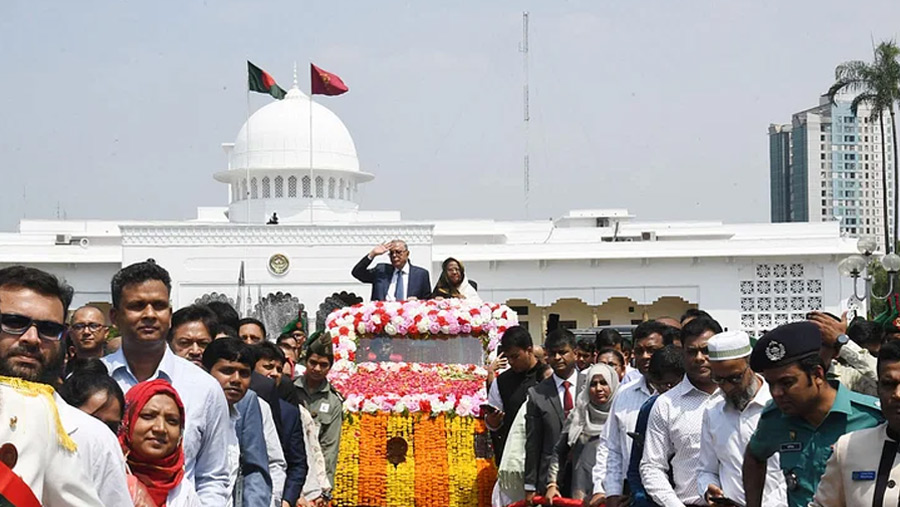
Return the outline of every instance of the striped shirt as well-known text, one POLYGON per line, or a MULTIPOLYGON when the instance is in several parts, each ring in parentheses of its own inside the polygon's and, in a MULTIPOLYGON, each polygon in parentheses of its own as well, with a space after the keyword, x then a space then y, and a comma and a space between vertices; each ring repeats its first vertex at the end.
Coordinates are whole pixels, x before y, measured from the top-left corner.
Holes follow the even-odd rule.
POLYGON ((703 412, 712 395, 696 388, 686 376, 680 383, 659 397, 650 414, 645 439, 644 452, 640 467, 643 484, 650 498, 663 507, 706 503, 699 494, 696 480, 700 465, 700 454, 702 419, 703 412), (674 490, 669 481, 670 462, 675 485, 674 490))
POLYGON ((632 439, 626 433, 634 431, 639 411, 644 402, 652 396, 652 391, 645 381, 642 375, 637 380, 620 387, 613 399, 608 419, 601 435, 601 441, 597 449, 597 459, 592 473, 595 493, 604 491, 607 496, 623 495, 623 487, 631 453, 632 439))

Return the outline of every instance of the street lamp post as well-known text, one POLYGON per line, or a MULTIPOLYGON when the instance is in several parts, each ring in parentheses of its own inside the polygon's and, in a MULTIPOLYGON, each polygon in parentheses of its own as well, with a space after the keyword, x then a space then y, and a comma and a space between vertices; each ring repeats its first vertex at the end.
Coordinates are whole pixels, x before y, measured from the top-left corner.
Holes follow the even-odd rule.
MULTIPOLYGON (((889 287, 887 293, 883 295, 875 294, 873 285, 874 279, 871 269, 876 261, 873 257, 877 246, 875 239, 870 237, 861 237, 857 243, 857 248, 861 255, 852 255, 839 262, 838 267, 840 275, 853 279, 853 293, 848 304, 850 308, 858 307, 860 303, 868 299, 867 313, 871 312, 872 300, 885 300, 894 292, 895 277, 900 270, 900 255, 893 253, 885 255, 880 259, 880 264, 887 273, 889 287), (865 287, 863 296, 858 294, 857 280, 861 277, 864 281, 865 287)), ((866 316, 871 319, 871 314, 866 316)))

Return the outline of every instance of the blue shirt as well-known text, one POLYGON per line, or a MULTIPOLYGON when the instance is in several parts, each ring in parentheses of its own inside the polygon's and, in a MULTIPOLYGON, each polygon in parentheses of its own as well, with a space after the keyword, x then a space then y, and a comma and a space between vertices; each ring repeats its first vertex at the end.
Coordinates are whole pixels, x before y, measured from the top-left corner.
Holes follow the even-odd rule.
MULTIPOLYGON (((226 444, 231 427, 226 399, 219 383, 206 372, 194 364, 176 355, 166 346, 163 357, 149 380, 160 378, 169 381, 178 393, 185 407, 186 425, 183 437, 186 477, 191 481, 202 504, 206 506, 224 506, 230 496, 228 489, 229 477, 226 461, 226 444)), ((129 367, 125 358, 125 344, 118 351, 103 358, 110 374, 126 394, 138 382, 129 367)))
POLYGON ((653 507, 657 505, 649 496, 643 486, 640 471, 640 464, 643 454, 644 445, 650 413, 659 396, 655 394, 645 401, 641 407, 638 416, 635 429, 633 433, 635 437, 632 446, 628 469, 626 474, 626 478, 631 494, 632 506, 637 507, 653 507))
POLYGON ((270 504, 272 499, 272 482, 268 467, 269 463, 263 427, 262 416, 257 396, 252 390, 248 390, 244 397, 233 407, 241 414, 234 426, 240 449, 240 467, 241 501, 234 504, 249 507, 265 506, 270 504))

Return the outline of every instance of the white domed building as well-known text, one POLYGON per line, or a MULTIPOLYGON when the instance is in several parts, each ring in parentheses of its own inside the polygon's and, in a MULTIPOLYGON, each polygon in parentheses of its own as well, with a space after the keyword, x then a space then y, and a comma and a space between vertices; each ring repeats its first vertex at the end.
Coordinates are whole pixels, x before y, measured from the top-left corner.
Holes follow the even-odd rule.
POLYGON ((68 280, 76 290, 73 307, 88 303, 108 306, 110 277, 123 266, 152 257, 171 272, 173 283, 171 299, 175 309, 211 298, 227 298, 248 315, 260 301, 287 296, 304 304, 312 317, 319 303, 335 292, 350 291, 368 299, 370 288, 353 279, 349 271, 374 245, 400 237, 408 243, 411 263, 430 270, 432 284, 439 278, 441 262, 450 255, 464 262, 468 278, 477 281, 482 299, 510 304, 532 331, 545 329, 549 314, 559 314, 562 326, 627 325, 649 318, 678 315, 689 307, 702 307, 731 329, 743 329, 756 335, 781 323, 803 318, 808 310, 823 309, 839 315, 854 287, 838 275, 837 262, 856 251, 855 241, 842 237, 837 223, 724 224, 718 221, 675 221, 639 222, 624 209, 573 210, 554 220, 513 221, 485 220, 402 220, 399 211, 359 210, 359 186, 375 177, 361 169, 350 131, 334 113, 302 92, 295 84, 282 100, 273 101, 253 113, 232 142, 224 144, 227 166, 213 176, 230 187, 228 206, 199 208, 195 219, 176 221, 77 220, 21 220, 18 233, 0 233, 0 266, 25 263, 46 269, 68 280), (279 225, 265 225, 276 212, 279 225))
POLYGON ((372 180, 374 175, 360 171, 355 145, 348 129, 333 112, 321 104, 313 101, 297 87, 296 82, 282 100, 274 101, 255 112, 239 131, 234 143, 222 144, 229 162, 226 170, 215 174, 216 180, 229 184, 231 201, 228 210, 228 218, 235 223, 261 223, 277 212, 280 223, 300 223, 346 221, 352 213, 358 210, 358 184, 372 180))

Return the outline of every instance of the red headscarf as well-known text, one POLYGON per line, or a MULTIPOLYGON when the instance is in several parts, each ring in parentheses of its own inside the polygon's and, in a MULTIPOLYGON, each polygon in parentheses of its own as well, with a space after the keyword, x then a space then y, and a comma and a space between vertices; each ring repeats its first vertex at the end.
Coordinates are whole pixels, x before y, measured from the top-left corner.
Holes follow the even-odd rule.
POLYGON ((185 410, 177 391, 165 380, 158 379, 138 383, 129 390, 125 397, 126 405, 122 425, 119 431, 118 437, 131 472, 145 487, 156 505, 161 506, 165 505, 169 491, 175 488, 184 477, 184 454, 180 440, 175 451, 168 456, 160 459, 149 460, 134 454, 131 447, 135 422, 146 403, 155 395, 164 394, 173 398, 179 410, 182 433, 185 425, 185 410))

